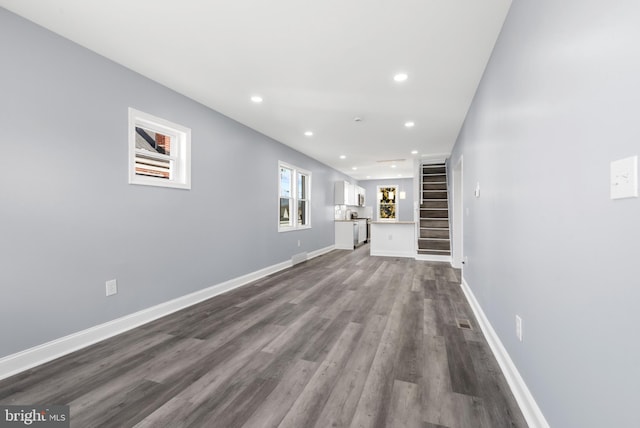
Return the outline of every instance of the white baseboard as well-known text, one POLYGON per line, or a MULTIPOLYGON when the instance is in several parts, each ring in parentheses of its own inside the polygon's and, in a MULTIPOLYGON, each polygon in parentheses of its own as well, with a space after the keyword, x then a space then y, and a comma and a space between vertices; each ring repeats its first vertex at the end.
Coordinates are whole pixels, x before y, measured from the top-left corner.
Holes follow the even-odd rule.
POLYGON ((532 428, 550 428, 543 414, 518 371, 516 367, 475 297, 467 282, 463 277, 461 287, 477 319, 479 324, 502 371, 520 408, 527 423, 532 428))
POLYGON ((422 261, 444 262, 452 263, 452 259, 450 255, 434 255, 422 254, 418 254, 414 256, 415 260, 422 261))
POLYGON ((307 255, 309 260, 310 259, 323 255, 335 249, 335 245, 332 245, 321 249, 310 252, 307 255))
MULTIPOLYGON (((54 340, 8 356, 0 358, 0 379, 3 379, 96 343, 177 311, 191 306, 215 296, 290 267, 294 264, 288 260, 224 282, 122 317, 54 340)), ((334 245, 307 253, 309 259, 325 254, 333 250, 334 245)))
POLYGON ((295 265, 304 262, 308 260, 308 253, 306 252, 300 252, 302 253, 295 254, 291 257, 291 261, 292 265, 295 265))
POLYGON ((414 253, 410 252, 394 251, 374 251, 370 250, 370 255, 373 256, 393 257, 410 258, 414 258, 414 253))

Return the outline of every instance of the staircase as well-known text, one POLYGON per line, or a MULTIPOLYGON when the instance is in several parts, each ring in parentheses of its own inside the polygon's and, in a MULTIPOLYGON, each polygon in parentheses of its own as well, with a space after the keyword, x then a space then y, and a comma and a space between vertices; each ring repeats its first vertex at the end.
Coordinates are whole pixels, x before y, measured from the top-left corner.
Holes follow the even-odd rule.
POLYGON ((422 164, 421 169, 421 198, 418 243, 418 254, 424 255, 451 256, 448 202, 447 180, 446 165, 442 164, 422 164))

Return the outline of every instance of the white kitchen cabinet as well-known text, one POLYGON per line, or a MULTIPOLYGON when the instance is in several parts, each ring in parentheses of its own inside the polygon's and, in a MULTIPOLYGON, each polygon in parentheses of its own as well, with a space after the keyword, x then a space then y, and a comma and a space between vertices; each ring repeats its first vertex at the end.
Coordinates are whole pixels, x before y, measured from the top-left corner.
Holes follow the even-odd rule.
POLYGON ((335 201, 334 201, 336 205, 346 205, 347 192, 347 188, 348 182, 344 181, 337 181, 335 184, 334 197, 335 201))
POLYGON ((335 194, 334 192, 335 205, 342 205, 355 206, 357 205, 356 190, 356 186, 346 181, 339 181, 335 183, 335 194))
POLYGON ((353 206, 357 205, 356 196, 356 186, 350 183, 347 183, 347 204, 345 205, 353 206))
POLYGON ((335 221, 335 249, 341 249, 354 250, 354 228, 356 228, 354 221, 335 221))
POLYGON ((354 220, 339 220, 335 221, 335 249, 344 249, 351 250, 367 241, 367 219, 356 219, 354 220))

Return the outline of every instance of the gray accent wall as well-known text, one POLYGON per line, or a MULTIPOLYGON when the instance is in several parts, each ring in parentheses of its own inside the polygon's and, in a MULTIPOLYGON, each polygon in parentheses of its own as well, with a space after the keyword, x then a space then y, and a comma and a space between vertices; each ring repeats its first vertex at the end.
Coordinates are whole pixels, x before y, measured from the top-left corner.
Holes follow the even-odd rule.
POLYGON ((372 221, 378 221, 377 204, 377 186, 382 186, 397 185, 400 191, 406 191, 406 200, 397 199, 398 221, 414 221, 414 182, 413 178, 399 178, 397 179, 373 180, 362 180, 358 182, 359 186, 364 188, 366 196, 365 205, 372 207, 373 213, 372 221))
POLYGON ((463 155, 464 253, 469 258, 462 273, 552 428, 640 427, 638 405, 640 378, 640 342, 638 338, 640 290, 640 199, 610 200, 610 161, 640 154, 639 100, 640 96, 640 3, 636 0, 603 1, 599 0, 522 0, 514 1, 450 159, 449 172, 463 155), (515 338, 515 315, 523 318, 523 343, 515 338), (472 195, 477 181, 481 187, 480 199, 472 195))
POLYGON ((290 259, 294 254, 322 249, 334 244, 333 182, 349 177, 160 85, 0 8, 0 137, 3 160, 0 170, 0 323, 1 327, 0 358, 290 259), (192 129, 192 187, 190 191, 128 184, 127 118, 129 106, 192 129), (278 212, 277 187, 279 159, 312 172, 311 229, 284 233, 277 232, 278 212), (118 295, 105 298, 105 280, 118 279, 118 295))

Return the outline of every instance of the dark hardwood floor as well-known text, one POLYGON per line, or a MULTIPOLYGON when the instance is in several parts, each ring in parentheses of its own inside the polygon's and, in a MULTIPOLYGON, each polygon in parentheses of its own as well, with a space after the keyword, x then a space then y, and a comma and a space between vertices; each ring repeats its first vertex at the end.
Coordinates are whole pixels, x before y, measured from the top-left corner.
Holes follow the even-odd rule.
POLYGON ((153 322, 0 382, 0 404, 70 404, 71 427, 296 427, 471 427, 476 428, 527 427, 525 422, 460 289, 460 272, 445 264, 394 258, 370 257, 367 245, 353 252, 337 250, 153 322), (458 327, 459 320, 469 320, 471 330, 458 327))

